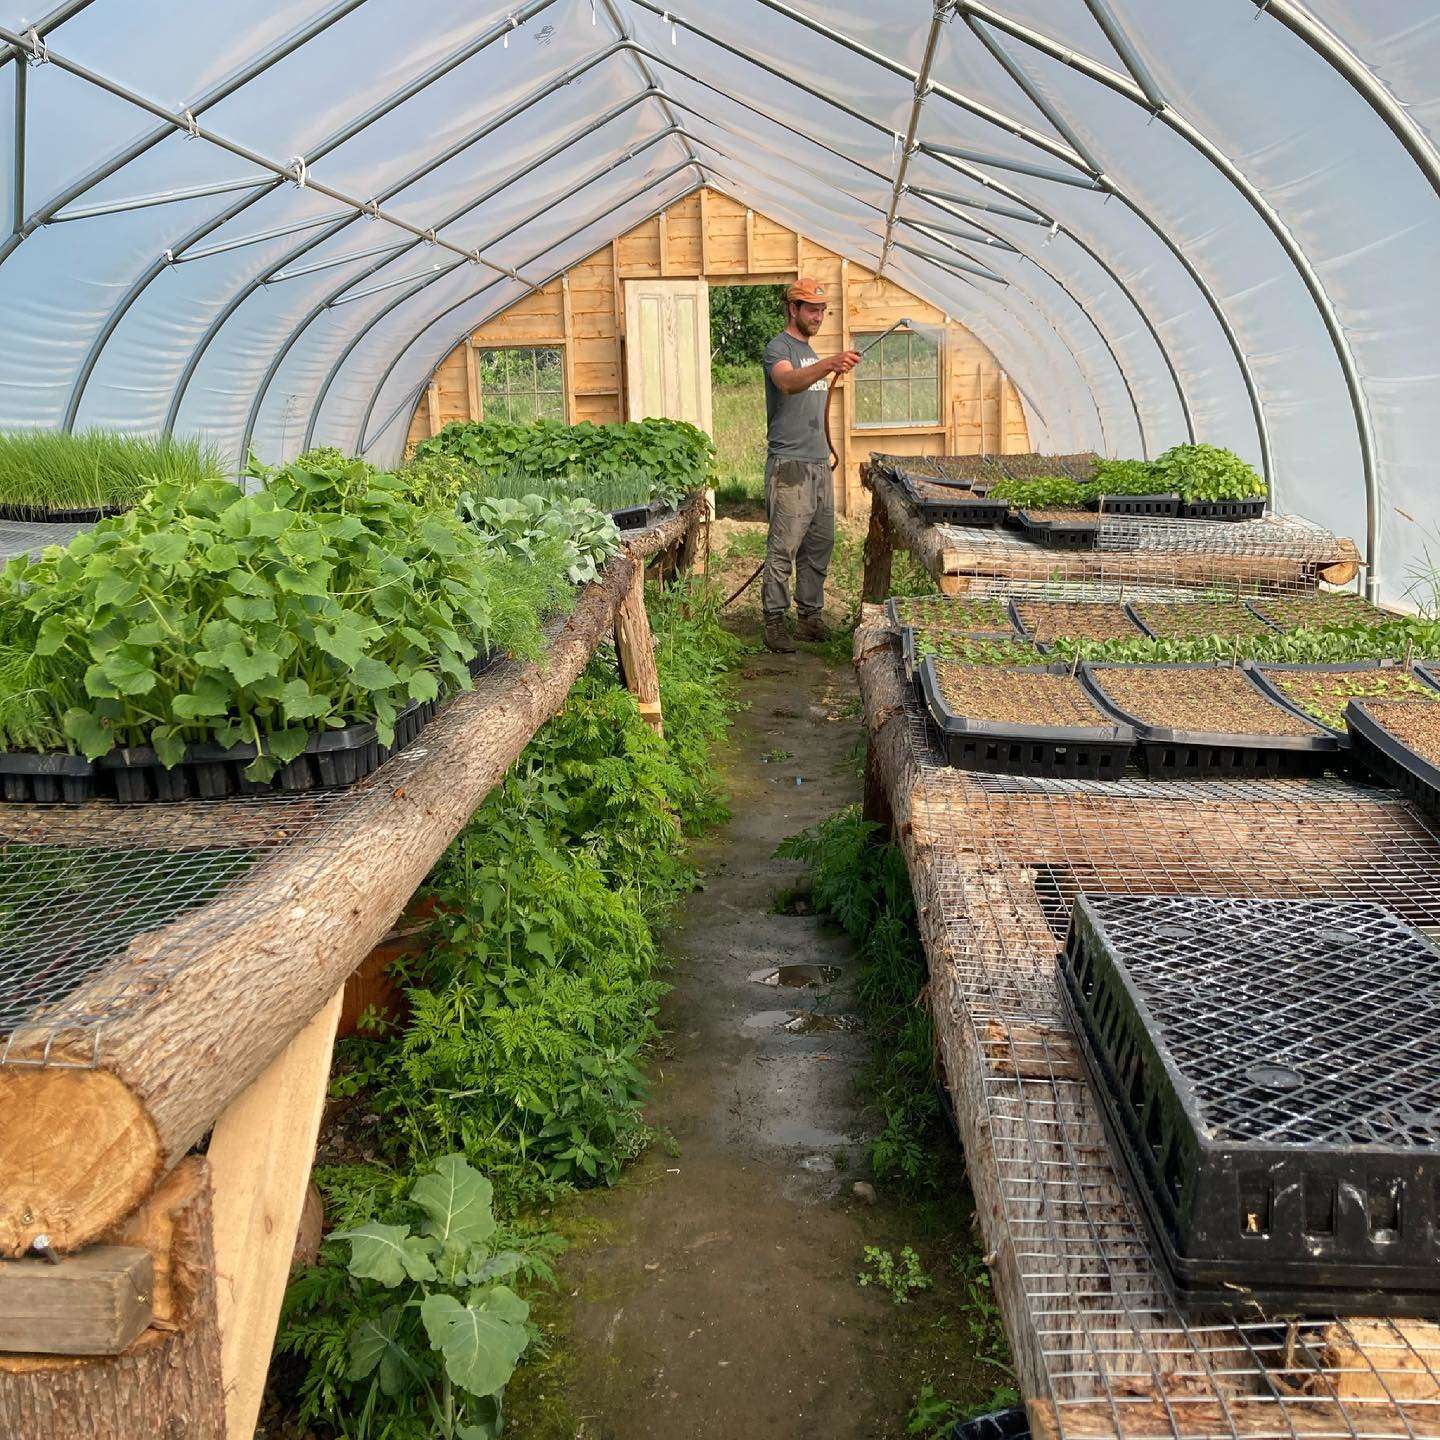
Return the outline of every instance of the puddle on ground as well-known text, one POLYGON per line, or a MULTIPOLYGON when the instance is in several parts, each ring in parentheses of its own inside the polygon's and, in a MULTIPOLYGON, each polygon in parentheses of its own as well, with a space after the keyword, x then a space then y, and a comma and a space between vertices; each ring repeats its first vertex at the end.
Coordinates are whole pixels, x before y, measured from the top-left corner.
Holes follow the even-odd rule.
POLYGON ((833 983, 839 978, 841 971, 838 966, 805 964, 785 964, 778 966, 766 967, 751 973, 749 978, 756 983, 783 988, 814 989, 833 983))
POLYGON ((743 1023, 747 1030, 782 1029, 792 1034, 813 1034, 857 1031, 860 1027, 859 1017, 842 1014, 821 1014, 807 1011, 765 1010, 748 1016, 743 1023))

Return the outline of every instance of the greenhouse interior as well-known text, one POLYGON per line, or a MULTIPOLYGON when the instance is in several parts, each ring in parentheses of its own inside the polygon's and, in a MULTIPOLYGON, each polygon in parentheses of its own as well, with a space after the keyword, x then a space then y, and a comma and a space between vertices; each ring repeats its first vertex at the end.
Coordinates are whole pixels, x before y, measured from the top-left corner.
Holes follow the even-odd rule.
POLYGON ((846 0, 255 1, 68 0, 0 22, 0 925, 0 1436, 8 1440, 733 1440, 1425 1440, 1440 1428, 1440 500, 1440 0, 937 0, 879 7, 846 0))

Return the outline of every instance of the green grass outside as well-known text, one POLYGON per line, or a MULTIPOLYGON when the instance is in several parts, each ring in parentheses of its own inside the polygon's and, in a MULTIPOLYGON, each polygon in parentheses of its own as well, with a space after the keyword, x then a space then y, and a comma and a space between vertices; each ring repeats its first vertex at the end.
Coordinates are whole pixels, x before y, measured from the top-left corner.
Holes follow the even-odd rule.
POLYGON ((766 423, 763 373, 759 364, 749 366, 715 365, 713 373, 713 423, 717 457, 716 496, 720 506, 746 506, 763 502, 766 423))

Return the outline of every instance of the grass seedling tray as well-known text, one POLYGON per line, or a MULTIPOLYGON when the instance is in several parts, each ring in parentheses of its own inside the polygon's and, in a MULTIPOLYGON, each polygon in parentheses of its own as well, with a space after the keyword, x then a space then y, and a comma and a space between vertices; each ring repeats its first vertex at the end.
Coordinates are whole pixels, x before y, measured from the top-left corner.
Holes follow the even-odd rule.
POLYGON ((1015 512, 1018 525, 1029 537, 1046 546, 1062 549, 1089 549, 1094 547, 1098 536, 1099 517, 1083 511, 1035 510, 1020 509, 1015 512))
POLYGON ((1440 712, 1430 700, 1350 700, 1344 713, 1355 757, 1379 777, 1401 791, 1434 816, 1440 816, 1440 712))
POLYGON ((1087 502, 1088 508, 1106 515, 1136 517, 1176 517, 1179 513, 1181 502, 1177 493, 1140 495, 1101 495, 1087 502))
POLYGON ((0 520, 25 523, 91 523, 124 513, 132 507, 128 505, 63 509, 49 509, 33 506, 0 503, 0 520))
POLYGON ((1077 899, 1059 968, 1060 988, 1113 1145, 1132 1186, 1157 1256, 1182 1303, 1273 1314, 1299 1313, 1425 1315, 1440 1313, 1440 1273, 1433 1251, 1440 1222, 1440 951, 1380 905, 1352 902, 1084 894, 1077 899))
POLYGON ((1101 641, 1116 639, 1139 639, 1145 633, 1125 606, 1117 602, 1079 602, 1012 599, 1009 603, 1011 621, 1021 635, 1043 647, 1056 640, 1101 641))
POLYGON ((1274 634, 1274 628, 1241 600, 1217 601, 1126 602, 1126 610, 1145 635, 1158 639, 1180 639, 1211 636, 1252 638, 1274 634))
POLYGON ((654 500, 646 504, 621 508, 610 512, 611 517, 617 528, 623 531, 645 529, 675 514, 677 509, 672 503, 661 500, 654 500))
POLYGON ((927 523, 990 527, 1003 525, 1010 514, 1007 502, 988 500, 975 495, 973 491, 952 488, 949 497, 926 492, 931 485, 943 491, 947 486, 928 477, 917 479, 906 473, 903 477, 903 484, 910 504, 927 523))
POLYGON ((1370 660, 1328 664, 1246 662, 1254 681, 1270 698, 1331 731, 1348 745, 1345 712, 1350 699, 1411 699, 1440 701, 1440 691, 1402 663, 1394 660, 1370 660))
POLYGON ((942 734, 949 763, 956 768, 997 773, 1068 778, 1117 779, 1122 775, 1136 739, 1132 727, 1112 722, 1092 701, 1065 667, 939 666, 928 656, 920 664, 919 681, 930 715, 942 734), (954 709, 954 688, 947 694, 947 682, 963 676, 973 687, 974 709, 991 708, 992 714, 964 714, 954 709), (1029 722, 1050 713, 1058 723, 1038 724, 1029 722))
POLYGON ((1214 664, 1125 665, 1082 664, 1080 676, 1106 714, 1135 728, 1144 767, 1152 777, 1193 779, 1256 776, 1273 777, 1314 774, 1334 762, 1342 746, 1337 735, 1272 698, 1255 682, 1249 669, 1222 662, 1214 664))
POLYGON ((1264 518, 1267 502, 1265 496, 1237 500, 1203 501, 1180 501, 1179 514, 1181 518, 1227 521, 1254 520, 1264 518))

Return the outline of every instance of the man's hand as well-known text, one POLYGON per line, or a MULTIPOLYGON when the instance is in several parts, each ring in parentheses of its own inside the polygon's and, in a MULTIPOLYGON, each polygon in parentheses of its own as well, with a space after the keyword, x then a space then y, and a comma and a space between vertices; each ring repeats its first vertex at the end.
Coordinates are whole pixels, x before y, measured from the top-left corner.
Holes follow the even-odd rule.
POLYGON ((861 360, 861 355, 856 350, 846 350, 825 358, 822 363, 829 367, 827 373, 833 373, 837 375, 844 375, 857 366, 861 360))
POLYGON ((784 394, 797 394, 829 376, 846 374, 858 364, 861 357, 857 351, 847 350, 820 359, 796 370, 787 359, 775 363, 770 372, 773 382, 784 394))

